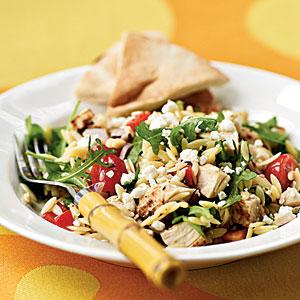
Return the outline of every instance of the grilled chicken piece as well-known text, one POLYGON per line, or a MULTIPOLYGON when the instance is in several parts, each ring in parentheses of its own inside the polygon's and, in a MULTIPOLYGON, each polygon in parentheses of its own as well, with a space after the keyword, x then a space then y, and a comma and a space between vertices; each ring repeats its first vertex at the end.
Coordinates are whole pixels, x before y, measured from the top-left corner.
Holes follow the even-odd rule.
POLYGON ((72 125, 77 129, 77 131, 81 132, 91 124, 94 116, 94 114, 91 109, 85 109, 71 121, 72 125))
POLYGON ((289 187, 287 190, 282 193, 279 202, 279 204, 283 205, 292 206, 290 207, 300 206, 300 193, 294 188, 289 187))
POLYGON ((217 196, 219 192, 224 190, 230 180, 230 176, 214 165, 208 164, 205 165, 200 167, 197 186, 200 191, 205 197, 209 198, 213 198, 217 196))
POLYGON ((193 193, 194 193, 195 189, 179 186, 172 184, 168 182, 163 182, 165 183, 160 183, 150 188, 141 199, 137 207, 137 213, 142 217, 147 217, 150 213, 150 215, 154 213, 156 209, 165 203, 172 201, 188 201, 193 193))
POLYGON ((174 225, 170 228, 169 229, 164 231, 160 234, 163 241, 166 245, 173 247, 188 247, 201 246, 205 244, 206 243, 204 238, 194 229, 186 222, 181 222, 181 223, 174 225))
POLYGON ((231 210, 232 216, 232 222, 234 223, 244 225, 242 226, 248 227, 250 223, 252 223, 258 221, 262 217, 264 213, 264 209, 259 198, 255 195, 248 192, 243 192, 241 193, 242 197, 242 200, 238 203, 233 206, 231 210))

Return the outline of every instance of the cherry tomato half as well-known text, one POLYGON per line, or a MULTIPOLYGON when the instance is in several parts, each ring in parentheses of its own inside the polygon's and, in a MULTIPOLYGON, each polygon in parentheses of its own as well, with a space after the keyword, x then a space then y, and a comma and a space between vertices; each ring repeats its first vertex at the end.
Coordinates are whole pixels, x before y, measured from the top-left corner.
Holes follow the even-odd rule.
POLYGON ((129 120, 126 125, 131 127, 132 131, 135 132, 135 127, 139 125, 142 122, 146 120, 147 120, 151 113, 152 112, 146 111, 144 111, 139 114, 135 115, 133 119, 129 120))
POLYGON ((67 230, 70 230, 66 227, 70 226, 74 225, 73 224, 74 219, 70 210, 67 210, 62 214, 56 217, 55 218, 55 224, 58 226, 67 230))
POLYGON ((51 223, 56 225, 56 221, 55 219, 56 215, 52 212, 47 212, 43 214, 42 217, 44 219, 51 223))
POLYGON ((188 166, 186 170, 184 181, 185 182, 187 186, 192 187, 194 186, 193 175, 192 166, 188 166))
POLYGON ((288 174, 289 172, 294 170, 298 166, 297 162, 294 157, 290 154, 282 154, 275 160, 268 165, 266 169, 265 174, 268 180, 270 180, 271 174, 272 174, 277 177, 281 185, 283 191, 287 189, 291 184, 291 182, 288 178, 288 174))
POLYGON ((122 174, 127 172, 126 167, 124 161, 117 156, 113 154, 109 154, 108 156, 103 157, 103 162, 108 163, 112 165, 111 167, 104 167, 98 164, 94 164, 90 173, 92 180, 92 184, 100 183, 104 184, 102 192, 105 196, 110 196, 115 194, 115 185, 120 183, 122 174))

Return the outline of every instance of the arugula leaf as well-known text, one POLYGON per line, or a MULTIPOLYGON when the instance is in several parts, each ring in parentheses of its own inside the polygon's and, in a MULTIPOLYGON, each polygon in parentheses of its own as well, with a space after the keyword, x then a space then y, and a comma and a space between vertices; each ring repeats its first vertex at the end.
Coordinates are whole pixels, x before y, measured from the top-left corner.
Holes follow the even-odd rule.
POLYGON ((225 118, 225 117, 222 111, 218 112, 217 120, 219 123, 222 122, 225 118))
POLYGON ((67 208, 70 204, 74 203, 74 199, 70 197, 66 198, 64 198, 63 201, 64 204, 67 208))
POLYGON ((106 167, 109 165, 107 164, 102 162, 101 159, 109 154, 114 153, 115 151, 111 149, 107 150, 102 147, 93 152, 91 152, 89 157, 85 162, 78 166, 75 166, 67 172, 65 172, 61 175, 55 178, 52 179, 55 181, 62 182, 66 182, 70 179, 83 174, 85 171, 96 163, 106 167))
POLYGON ((101 146, 101 140, 96 140, 101 147, 93 152, 89 152, 89 156, 83 163, 81 159, 77 159, 74 166, 72 166, 68 163, 64 163, 60 161, 55 157, 51 155, 47 154, 38 154, 28 151, 27 150, 26 154, 34 157, 44 161, 45 167, 44 171, 48 173, 48 177, 47 180, 51 180, 55 181, 60 182, 70 183, 81 187, 85 187, 85 181, 88 175, 84 172, 89 168, 96 163, 106 167, 110 164, 105 163, 101 160, 103 157, 116 151, 112 149, 107 150, 101 146))
POLYGON ((26 128, 27 132, 25 137, 25 141, 27 145, 31 148, 31 145, 30 145, 35 138, 39 140, 43 140, 44 138, 44 131, 42 127, 40 125, 33 123, 32 122, 31 116, 28 116, 25 121, 26 128))
POLYGON ((196 215, 194 216, 199 217, 204 216, 206 218, 210 218, 211 216, 209 209, 199 206, 193 206, 191 207, 190 207, 189 211, 189 215, 196 215))
POLYGON ((223 208, 227 208, 238 202, 242 199, 242 196, 239 194, 232 194, 226 199, 226 203, 223 207, 223 208))
POLYGON ((197 135, 196 132, 196 128, 198 128, 203 131, 212 131, 216 130, 217 120, 215 119, 209 118, 200 117, 196 118, 191 118, 186 121, 180 125, 184 131, 185 136, 186 136, 188 141, 190 142, 196 139, 197 135))
POLYGON ((183 138, 181 130, 182 130, 181 126, 177 126, 171 129, 170 137, 170 141, 173 146, 176 147, 179 152, 181 152, 181 142, 183 138))
POLYGON ((241 182, 244 181, 248 181, 253 179, 258 176, 257 175, 255 172, 244 170, 240 175, 234 174, 233 177, 232 183, 230 184, 230 188, 231 192, 229 196, 226 201, 226 204, 222 207, 225 208, 229 207, 232 205, 238 202, 242 199, 242 196, 240 195, 238 187, 241 182))
POLYGON ((129 154, 127 158, 131 160, 134 165, 137 162, 140 155, 142 151, 142 138, 139 136, 135 135, 134 137, 133 144, 133 148, 131 149, 129 154))
POLYGON ((216 145, 219 144, 221 148, 221 152, 218 155, 221 159, 224 163, 224 161, 228 161, 229 157, 228 153, 226 151, 224 146, 223 141, 220 141, 216 142, 216 145))
POLYGON ((136 127, 136 131, 139 136, 150 143, 152 147, 154 154, 158 154, 159 150, 159 146, 161 141, 163 141, 164 137, 162 136, 162 132, 163 128, 159 128, 151 130, 150 130, 148 125, 144 122, 141 123, 141 124, 136 127))
POLYGON ((287 138, 286 134, 271 130, 277 127, 277 119, 278 118, 274 117, 264 123, 257 122, 254 126, 248 124, 244 125, 246 127, 256 132, 257 132, 261 139, 276 143, 283 145, 284 145, 287 138))
POLYGON ((57 157, 61 157, 65 149, 66 143, 60 131, 66 127, 60 127, 58 128, 53 128, 51 132, 51 139, 49 145, 49 152, 53 154, 53 155, 57 157))

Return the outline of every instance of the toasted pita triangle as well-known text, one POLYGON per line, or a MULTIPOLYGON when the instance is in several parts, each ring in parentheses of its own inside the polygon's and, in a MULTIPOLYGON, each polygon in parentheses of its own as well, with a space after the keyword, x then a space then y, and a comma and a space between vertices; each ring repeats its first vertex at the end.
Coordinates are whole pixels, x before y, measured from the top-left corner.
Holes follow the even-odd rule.
POLYGON ((81 79, 77 88, 75 92, 78 99, 83 101, 87 101, 101 104, 105 104, 108 100, 113 91, 115 86, 116 78, 119 67, 119 57, 122 52, 122 43, 117 43, 106 52, 91 69, 87 71, 81 79))
MULTIPOLYGON (((87 71, 81 79, 77 88, 75 92, 78 99, 91 102, 103 104, 107 103, 108 100, 114 90, 118 74, 120 70, 120 66, 123 60, 123 46, 126 39, 127 33, 124 33, 121 42, 117 43, 113 46, 103 55, 101 55, 99 60, 96 63, 91 69, 87 71)), ((162 33, 158 32, 147 31, 143 33, 143 35, 162 40, 168 40, 162 33)))
POLYGON ((135 103, 129 106, 139 108, 141 103, 150 100, 158 103, 151 105, 155 108, 161 106, 161 102, 170 98, 182 98, 204 89, 212 85, 217 85, 227 82, 227 77, 213 67, 205 60, 199 57, 193 53, 181 47, 169 43, 165 40, 155 38, 136 33, 130 33, 125 37, 121 67, 114 90, 108 102, 109 106, 116 107, 130 102, 135 103))

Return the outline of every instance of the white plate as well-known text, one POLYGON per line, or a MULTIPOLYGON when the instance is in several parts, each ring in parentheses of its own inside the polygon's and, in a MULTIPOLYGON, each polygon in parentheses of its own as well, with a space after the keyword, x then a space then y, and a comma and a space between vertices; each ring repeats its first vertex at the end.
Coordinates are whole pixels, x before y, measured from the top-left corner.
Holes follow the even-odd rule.
MULTIPOLYGON (((12 143, 12 136, 14 132, 24 130, 24 119, 30 113, 34 121, 44 124, 61 122, 66 119, 73 107, 75 98, 72 93, 77 82, 87 67, 81 67, 60 72, 37 79, 8 91, 0 96, 0 166, 1 174, 0 189, 1 193, 0 202, 0 223, 10 229, 28 238, 50 246, 122 265, 130 265, 126 258, 108 243, 82 237, 55 226, 45 221, 19 200, 18 195, 18 178, 14 158, 12 143)), ((280 123, 288 129, 296 143, 300 147, 300 112, 300 86, 298 82, 292 79, 268 72, 243 66, 224 63, 214 63, 231 79, 230 83, 223 87, 214 90, 218 99, 230 107, 247 109, 257 119, 265 119, 274 115, 278 115, 280 123)), ((214 245, 204 247, 183 249, 168 249, 169 252, 182 261, 187 269, 192 269, 217 265, 279 249, 300 242, 300 218, 297 218, 288 224, 272 232, 246 240, 226 244, 214 245)))

